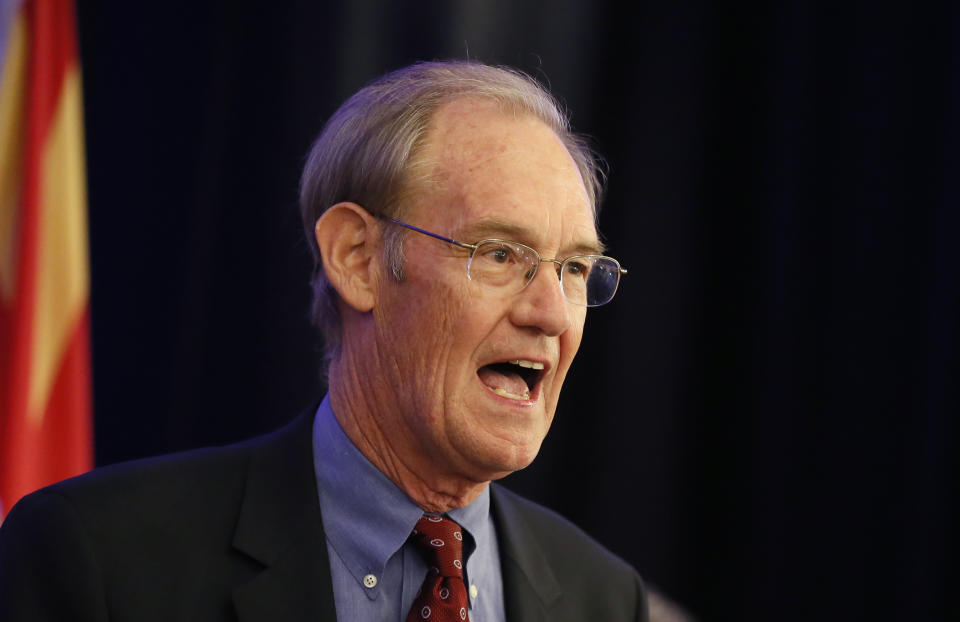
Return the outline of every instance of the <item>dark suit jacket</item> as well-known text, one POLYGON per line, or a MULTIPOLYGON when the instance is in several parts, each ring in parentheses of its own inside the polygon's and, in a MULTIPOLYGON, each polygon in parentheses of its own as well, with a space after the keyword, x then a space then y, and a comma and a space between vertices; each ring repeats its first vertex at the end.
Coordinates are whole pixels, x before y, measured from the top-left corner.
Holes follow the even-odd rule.
MULTIPOLYGON (((28 620, 119 621, 227 620, 279 622, 336 620, 329 565, 313 469, 310 411, 275 433, 238 445, 197 451, 107 467, 31 494, 15 506, 0 529, 0 621, 15 622, 28 620)), ((507 617, 510 622, 531 621, 597 620, 607 622, 647 620, 646 593, 636 572, 561 517, 494 484, 491 501, 499 538, 507 617)))

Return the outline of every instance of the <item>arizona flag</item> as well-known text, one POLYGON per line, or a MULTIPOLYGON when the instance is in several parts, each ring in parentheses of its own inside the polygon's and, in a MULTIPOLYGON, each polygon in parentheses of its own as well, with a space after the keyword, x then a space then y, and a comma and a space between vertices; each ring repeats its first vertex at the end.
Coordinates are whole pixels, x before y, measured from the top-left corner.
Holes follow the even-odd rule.
POLYGON ((86 193, 80 71, 73 0, 0 0, 0 53, 2 57, 0 80, 0 520, 19 498, 37 488, 84 471, 92 467, 92 413, 89 332, 89 286, 86 193))

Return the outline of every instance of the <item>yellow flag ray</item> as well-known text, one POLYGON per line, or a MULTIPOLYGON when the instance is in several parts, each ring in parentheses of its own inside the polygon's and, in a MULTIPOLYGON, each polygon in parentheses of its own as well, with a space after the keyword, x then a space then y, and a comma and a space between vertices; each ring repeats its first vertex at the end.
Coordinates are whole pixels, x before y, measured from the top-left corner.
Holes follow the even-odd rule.
POLYGON ((43 164, 38 267, 38 278, 34 353, 30 373, 28 404, 29 420, 39 423, 69 339, 88 298, 86 196, 81 89, 79 72, 75 63, 66 73, 60 99, 52 122, 43 164))

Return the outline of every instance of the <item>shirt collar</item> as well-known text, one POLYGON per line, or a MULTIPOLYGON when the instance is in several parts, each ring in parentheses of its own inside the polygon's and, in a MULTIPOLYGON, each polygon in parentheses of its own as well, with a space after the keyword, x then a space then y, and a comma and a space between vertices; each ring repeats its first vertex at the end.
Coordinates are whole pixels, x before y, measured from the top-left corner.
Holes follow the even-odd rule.
POLYGON ((491 528, 492 523, 489 514, 489 485, 483 491, 478 498, 466 506, 448 511, 447 515, 459 524, 464 531, 470 534, 473 547, 464 550, 463 555, 464 561, 469 563, 472 553, 487 546, 493 536, 491 528))
MULTIPOLYGON (((314 464, 324 530, 329 543, 358 582, 367 574, 381 575, 388 559, 403 546, 423 512, 410 498, 382 473, 353 445, 340 426, 331 408, 328 394, 318 408, 313 427, 314 464)), ((479 547, 489 535, 489 486, 471 504, 448 512, 474 539, 479 547)))

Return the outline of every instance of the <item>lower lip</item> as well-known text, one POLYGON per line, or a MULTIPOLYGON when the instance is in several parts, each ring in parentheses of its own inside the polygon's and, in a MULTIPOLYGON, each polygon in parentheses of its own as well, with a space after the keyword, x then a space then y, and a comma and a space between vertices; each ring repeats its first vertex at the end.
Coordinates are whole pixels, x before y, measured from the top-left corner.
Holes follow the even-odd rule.
POLYGON ((487 385, 481 381, 477 375, 477 380, 480 385, 487 394, 499 402, 508 405, 519 408, 529 408, 535 406, 539 399, 541 387, 541 381, 537 383, 532 390, 530 399, 525 400, 521 399, 519 400, 499 395, 491 390, 487 385))

